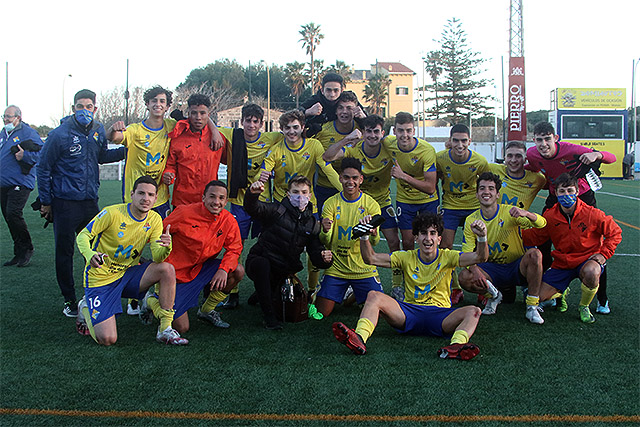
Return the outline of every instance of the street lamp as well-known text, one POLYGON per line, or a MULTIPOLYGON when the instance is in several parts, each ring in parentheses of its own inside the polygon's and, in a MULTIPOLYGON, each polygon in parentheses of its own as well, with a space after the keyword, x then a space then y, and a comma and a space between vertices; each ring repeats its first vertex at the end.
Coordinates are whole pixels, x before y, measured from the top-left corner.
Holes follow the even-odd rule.
POLYGON ((637 66, 640 62, 640 58, 633 60, 632 77, 632 100, 633 115, 634 119, 633 122, 633 141, 634 145, 638 140, 637 129, 637 106, 636 108, 637 100, 637 96, 635 78, 637 66))
POLYGON ((65 115, 65 85, 67 77, 72 77, 72 74, 68 74, 63 77, 62 93, 62 116, 64 119, 65 115))
POLYGON ((270 74, 269 65, 266 61, 262 60, 260 62, 265 64, 267 75, 267 120, 266 131, 272 131, 271 127, 270 116, 270 74))

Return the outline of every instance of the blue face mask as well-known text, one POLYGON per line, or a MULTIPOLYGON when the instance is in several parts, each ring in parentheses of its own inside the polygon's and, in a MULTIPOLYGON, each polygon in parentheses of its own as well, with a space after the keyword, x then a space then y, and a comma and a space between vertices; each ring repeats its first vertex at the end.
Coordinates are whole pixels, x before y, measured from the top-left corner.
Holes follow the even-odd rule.
POLYGON ((81 125, 86 126, 90 124, 93 120, 93 112, 90 111, 85 109, 81 109, 74 112, 76 120, 81 124, 81 125))
POLYGON ((15 128, 15 125, 11 122, 4 126, 5 131, 6 129, 7 134, 12 132, 15 128))
POLYGON ((568 194, 564 195, 561 195, 557 197, 558 201, 560 205, 566 208, 570 208, 571 207, 576 203, 577 199, 577 195, 575 194, 568 194))

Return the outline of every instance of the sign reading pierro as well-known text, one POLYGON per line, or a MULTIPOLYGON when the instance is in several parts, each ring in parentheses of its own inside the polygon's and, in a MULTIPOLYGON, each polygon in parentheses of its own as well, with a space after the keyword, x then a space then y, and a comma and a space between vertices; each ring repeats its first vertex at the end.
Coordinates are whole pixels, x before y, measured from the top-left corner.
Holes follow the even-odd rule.
POLYGON ((524 61, 524 57, 510 57, 509 64, 509 79, 508 102, 508 140, 526 141, 526 136, 525 84, 524 61))

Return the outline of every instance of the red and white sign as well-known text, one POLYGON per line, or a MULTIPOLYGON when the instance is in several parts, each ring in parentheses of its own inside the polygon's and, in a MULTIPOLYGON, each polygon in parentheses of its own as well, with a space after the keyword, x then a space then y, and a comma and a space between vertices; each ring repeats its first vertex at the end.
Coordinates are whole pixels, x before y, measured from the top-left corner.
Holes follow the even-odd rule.
POLYGON ((511 57, 509 61, 509 78, 508 101, 508 141, 515 140, 522 141, 526 141, 526 123, 525 84, 524 61, 524 57, 511 57))

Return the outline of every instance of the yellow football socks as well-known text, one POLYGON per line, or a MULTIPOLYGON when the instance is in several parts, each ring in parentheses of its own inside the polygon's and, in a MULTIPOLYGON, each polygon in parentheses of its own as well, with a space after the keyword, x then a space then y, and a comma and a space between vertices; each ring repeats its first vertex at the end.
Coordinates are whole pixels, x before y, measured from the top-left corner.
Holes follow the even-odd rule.
POLYGON ((147 300, 147 304, 152 310, 155 317, 159 319, 160 323, 159 330, 163 331, 170 327, 174 317, 175 310, 172 309, 170 310, 163 309, 160 305, 159 301, 155 296, 150 296, 147 300))
POLYGON ((588 288, 588 287, 583 284, 581 284, 581 288, 582 292, 580 301, 580 305, 583 306, 589 306, 597 292, 598 288, 598 286, 597 286, 593 289, 588 288))
POLYGON ((230 294, 237 294, 239 292, 238 287, 237 285, 236 287, 235 287, 231 290, 230 294))
POLYGON ((211 292, 202 306, 201 309, 202 312, 207 313, 215 309, 220 302, 224 301, 228 294, 223 293, 222 291, 217 290, 211 292))
POLYGON ((359 334, 365 343, 366 343, 368 339, 372 334, 375 328, 374 324, 370 320, 366 318, 360 318, 357 323, 356 327, 355 332, 359 334))
POLYGON ((537 306, 539 303, 539 297, 537 296, 527 295, 526 300, 526 305, 529 306, 537 306))
POLYGON ((468 333, 464 330, 456 330, 452 336, 451 340, 451 344, 464 344, 468 342, 469 341, 469 337, 468 333))

